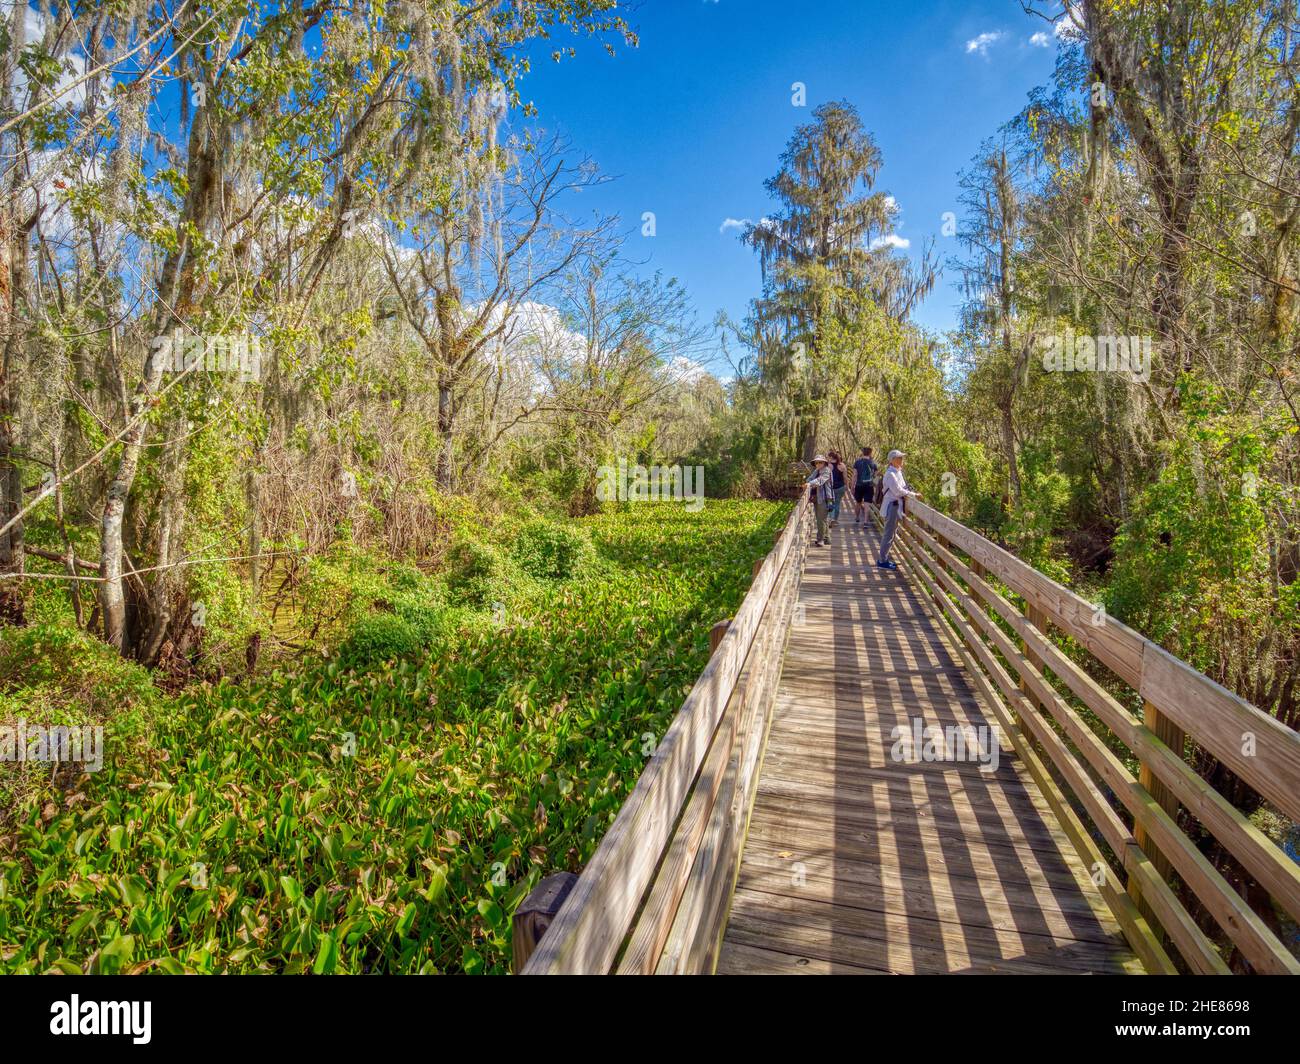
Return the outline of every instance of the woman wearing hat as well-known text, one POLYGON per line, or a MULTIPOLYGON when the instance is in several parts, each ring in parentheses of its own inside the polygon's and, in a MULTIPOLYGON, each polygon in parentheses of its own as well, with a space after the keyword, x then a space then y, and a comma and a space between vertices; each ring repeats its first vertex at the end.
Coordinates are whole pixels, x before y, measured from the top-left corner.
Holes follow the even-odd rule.
POLYGON ((883 482, 883 491, 881 511, 884 517, 884 527, 877 567, 884 569, 896 569, 898 565, 889 559, 889 554, 894 538, 898 520, 903 510, 905 498, 919 497, 919 493, 910 489, 905 482, 902 470, 905 453, 898 450, 892 450, 888 456, 883 482))
POLYGON ((830 540, 827 516, 834 499, 829 461, 825 455, 819 454, 813 459, 814 471, 805 479, 810 488, 810 499, 814 507, 816 518, 816 538, 814 546, 829 545, 830 540))

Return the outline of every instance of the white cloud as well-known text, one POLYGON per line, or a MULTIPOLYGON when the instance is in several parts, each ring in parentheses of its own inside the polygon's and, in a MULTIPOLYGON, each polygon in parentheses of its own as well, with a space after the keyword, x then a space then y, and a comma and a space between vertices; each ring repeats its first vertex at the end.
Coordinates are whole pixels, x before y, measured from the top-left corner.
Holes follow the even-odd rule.
POLYGON ((1067 14, 1056 22, 1053 27, 1053 35, 1058 39, 1069 41, 1081 39, 1083 35, 1081 30, 1071 16, 1067 14))
POLYGON ((1001 30, 982 33, 966 42, 966 52, 987 56, 990 47, 1005 35, 1001 30))
POLYGON ((677 355, 669 360, 664 370, 667 377, 680 383, 695 384, 711 375, 705 366, 685 356, 677 355))
POLYGON ((1033 34, 1030 38, 1030 44, 1039 47, 1049 47, 1051 42, 1051 38, 1047 33, 1039 31, 1033 34))
POLYGON ((884 201, 887 208, 891 213, 897 212, 901 213, 901 209, 895 197, 890 194, 885 194, 884 201))
POLYGON ((751 224, 751 219, 747 218, 739 219, 726 217, 719 227, 719 233, 724 234, 731 229, 742 229, 751 224))
MULTIPOLYGON (((56 100, 59 107, 75 110, 83 108, 86 102, 88 82, 73 85, 86 73, 87 63, 84 50, 75 48, 59 58, 61 70, 57 81, 52 91, 48 90, 46 94, 56 100)), ((27 10, 25 21, 21 27, 26 45, 39 44, 47 34, 50 19, 44 12, 37 10, 27 10)), ((24 71, 16 67, 11 78, 15 100, 21 110, 30 105, 28 80, 24 71)), ((4 19, 7 23, 11 17, 9 13, 15 6, 12 2, 0 4, 0 8, 5 9, 4 19)))
POLYGON ((890 247, 901 250, 910 248, 910 240, 893 233, 886 235, 874 238, 869 245, 870 250, 874 251, 884 247, 890 247))

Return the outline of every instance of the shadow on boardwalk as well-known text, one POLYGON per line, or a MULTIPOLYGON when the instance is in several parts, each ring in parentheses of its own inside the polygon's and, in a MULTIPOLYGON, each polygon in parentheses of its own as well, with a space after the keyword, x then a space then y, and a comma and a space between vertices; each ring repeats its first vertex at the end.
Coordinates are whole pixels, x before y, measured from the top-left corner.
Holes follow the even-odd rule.
POLYGON ((977 761, 899 763, 890 757, 894 726, 991 725, 943 631, 904 574, 875 569, 876 533, 848 523, 838 527, 834 545, 810 552, 799 596, 805 622, 792 628, 748 838, 718 967, 719 973, 1139 972, 1141 968, 1009 744, 1003 741, 996 772, 983 771, 977 761))

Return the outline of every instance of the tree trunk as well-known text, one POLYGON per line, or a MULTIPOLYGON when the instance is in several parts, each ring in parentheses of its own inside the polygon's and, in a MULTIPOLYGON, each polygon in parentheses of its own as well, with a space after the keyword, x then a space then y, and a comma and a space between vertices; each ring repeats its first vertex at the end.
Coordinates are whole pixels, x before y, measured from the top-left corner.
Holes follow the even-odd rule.
POLYGON ((123 436, 119 462, 106 491, 106 499, 101 522, 100 601, 105 640, 120 651, 125 651, 126 606, 123 585, 123 525, 128 497, 137 472, 146 434, 145 412, 158 388, 163 374, 163 358, 158 351, 151 349, 145 363, 144 377, 133 393, 128 409, 128 428, 123 436))
POLYGON ((155 665, 172 624, 180 586, 180 571, 174 567, 182 559, 185 519, 184 479, 186 438, 186 422, 180 413, 169 419, 162 463, 162 493, 156 561, 160 568, 155 574, 149 597, 150 623, 135 654, 144 665, 151 667, 155 665))
POLYGON ((1000 405, 1001 419, 1001 431, 1003 446, 1006 455, 1013 499, 1016 505, 1020 505, 1022 498, 1022 487, 1017 458, 1014 427, 1011 402, 1009 400, 1000 405))
MULTIPOLYGON (((119 461, 108 487, 101 524, 100 601, 106 641, 124 653, 130 651, 125 638, 126 605, 123 587, 123 525, 128 498, 136 477, 147 434, 146 411, 158 402, 157 393, 171 354, 169 347, 150 344, 142 376, 129 402, 119 461)), ((160 272, 153 322, 154 337, 168 331, 179 315, 191 309, 196 267, 190 256, 190 232, 204 233, 214 202, 213 190, 217 171, 216 134, 204 116, 194 120, 189 135, 187 177, 189 187, 183 212, 177 223, 178 245, 169 252, 160 272)))
POLYGON ((444 376, 438 382, 438 407, 437 424, 440 443, 436 473, 439 486, 445 491, 450 492, 454 489, 454 432, 455 412, 454 393, 450 380, 444 376))
MULTIPOLYGON (((21 423, 21 401, 20 382, 24 369, 25 326, 21 320, 26 299, 26 282, 29 268, 28 249, 30 226, 20 226, 15 216, 18 200, 18 176, 15 172, 13 192, 0 210, 0 318, 4 332, 0 347, 0 525, 11 525, 0 537, 0 576, 25 572, 24 523, 18 516, 23 507, 23 484, 16 453, 21 423)), ((23 597, 19 579, 5 579, 0 584, 0 621, 21 624, 24 618, 23 597)))

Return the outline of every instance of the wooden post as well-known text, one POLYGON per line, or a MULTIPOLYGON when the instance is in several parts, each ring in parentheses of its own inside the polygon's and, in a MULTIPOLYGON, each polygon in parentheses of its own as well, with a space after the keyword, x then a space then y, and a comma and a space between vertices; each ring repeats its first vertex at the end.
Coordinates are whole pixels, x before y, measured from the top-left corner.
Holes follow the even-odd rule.
POLYGON ((578 879, 576 873, 562 872, 545 877, 533 890, 518 908, 512 918, 512 971, 517 974, 521 972, 578 879))
MULTIPOLYGON (((1037 607, 1026 604, 1025 615, 1027 620, 1046 636, 1048 623, 1045 613, 1037 607)), ((1021 649, 1025 656, 1041 673, 1044 667, 1043 659, 1031 650, 1025 640, 1020 640, 1021 649)), ((1042 746, 1034 741, 1032 732, 1024 724, 1017 710, 1016 715, 1017 723, 1032 748, 1042 755, 1042 746)), ((1046 710, 1041 701, 1034 693, 1025 679, 1021 678, 1019 686, 1031 702, 1046 710)))
MULTIPOLYGON (((1186 733, 1148 701, 1144 701, 1143 716, 1145 725, 1182 760, 1184 753, 1186 733)), ((1146 762, 1139 762, 1139 784, 1147 790, 1166 813, 1176 821, 1180 806, 1178 800, 1157 777, 1146 762)), ((1170 879, 1172 865, 1149 838, 1145 829, 1139 824, 1135 824, 1133 833, 1138 844, 1151 861, 1155 869, 1167 883, 1170 879)), ((1141 899, 1141 892, 1137 883, 1130 878, 1129 893, 1152 928, 1163 935, 1158 921, 1141 899)))
POLYGON ((756 559, 753 564, 752 569, 751 580, 756 579, 762 566, 766 559, 766 555, 762 558, 756 559))
POLYGON ((731 619, 725 619, 712 626, 709 637, 710 647, 710 656, 716 652, 731 623, 731 619))

